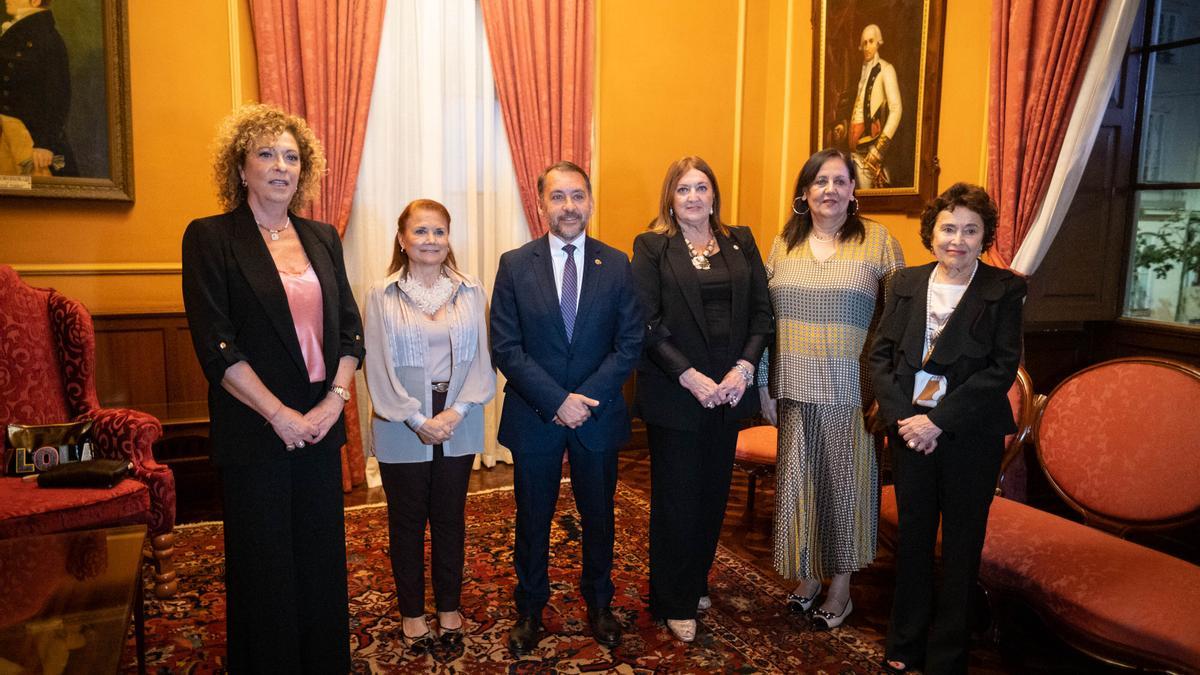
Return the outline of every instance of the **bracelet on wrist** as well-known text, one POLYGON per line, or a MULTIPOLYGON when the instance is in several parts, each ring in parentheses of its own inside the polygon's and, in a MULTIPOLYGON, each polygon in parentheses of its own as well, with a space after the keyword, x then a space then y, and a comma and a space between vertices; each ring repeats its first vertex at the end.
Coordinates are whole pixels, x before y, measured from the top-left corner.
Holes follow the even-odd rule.
POLYGON ((741 375, 747 386, 751 386, 754 381, 754 373, 740 361, 734 364, 734 368, 741 375))

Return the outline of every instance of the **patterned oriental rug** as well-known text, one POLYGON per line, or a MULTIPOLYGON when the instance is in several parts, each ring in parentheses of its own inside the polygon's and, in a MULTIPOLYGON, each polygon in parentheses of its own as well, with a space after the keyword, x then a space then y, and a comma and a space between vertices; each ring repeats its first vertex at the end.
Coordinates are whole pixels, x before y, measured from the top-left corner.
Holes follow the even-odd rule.
MULTIPOLYGON (((588 631, 585 606, 577 593, 581 533, 568 482, 563 484, 552 533, 551 580, 553 597, 543 616, 548 632, 535 653, 514 661, 506 648, 506 636, 515 618, 511 597, 515 583, 511 560, 515 507, 510 489, 469 496, 463 605, 467 634, 461 652, 414 656, 404 652, 387 548, 386 509, 382 504, 353 508, 346 511, 353 665, 355 673, 573 673, 596 672, 641 673, 876 673, 882 652, 868 634, 849 626, 826 632, 814 631, 806 619, 786 612, 784 586, 721 547, 709 581, 714 607, 701 614, 697 640, 689 646, 674 640, 665 627, 654 622, 645 606, 648 582, 648 502, 638 493, 619 484, 616 497, 615 612, 627 628, 620 646, 610 650, 595 643, 588 631)), ((146 636, 148 671, 158 673, 205 673, 221 671, 225 654, 222 532, 220 523, 178 526, 175 559, 179 576, 179 593, 173 600, 146 599, 146 636)), ((132 639, 126 646, 123 672, 137 672, 132 639)))

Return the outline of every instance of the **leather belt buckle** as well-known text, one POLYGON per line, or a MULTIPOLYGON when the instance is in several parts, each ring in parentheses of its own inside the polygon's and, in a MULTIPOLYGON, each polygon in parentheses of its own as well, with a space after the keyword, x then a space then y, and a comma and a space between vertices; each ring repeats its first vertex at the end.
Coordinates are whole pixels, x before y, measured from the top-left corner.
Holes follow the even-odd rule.
POLYGON ((443 393, 447 393, 449 388, 449 381, 443 382, 431 382, 431 388, 433 392, 443 393))

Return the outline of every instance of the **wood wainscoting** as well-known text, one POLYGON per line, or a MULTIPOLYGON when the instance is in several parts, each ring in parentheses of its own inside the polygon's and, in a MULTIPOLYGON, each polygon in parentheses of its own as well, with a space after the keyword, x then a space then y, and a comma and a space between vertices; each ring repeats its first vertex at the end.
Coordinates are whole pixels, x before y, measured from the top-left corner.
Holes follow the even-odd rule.
POLYGON ((163 437, 154 447, 156 460, 171 467, 175 475, 177 494, 177 518, 179 522, 219 519, 221 515, 218 476, 209 459, 207 384, 195 356, 185 315, 181 312, 165 313, 109 314, 93 316, 96 335, 96 381, 98 397, 102 406, 132 408, 154 415, 163 424, 163 437))

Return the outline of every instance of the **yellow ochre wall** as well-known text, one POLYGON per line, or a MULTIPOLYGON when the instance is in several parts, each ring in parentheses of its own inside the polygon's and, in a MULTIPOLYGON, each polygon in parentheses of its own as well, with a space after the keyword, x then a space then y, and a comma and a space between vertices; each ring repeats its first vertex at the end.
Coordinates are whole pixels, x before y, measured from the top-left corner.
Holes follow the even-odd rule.
MULTIPOLYGON (((598 0, 596 160, 597 208, 596 230, 602 240, 629 252, 634 238, 652 217, 667 164, 685 154, 705 156, 716 171, 725 204, 723 215, 727 222, 751 225, 764 252, 790 212, 790 196, 798 170, 811 153, 813 24, 811 0, 598 0)), ((991 2, 948 0, 937 155, 941 164, 938 190, 962 179, 983 184, 985 175, 988 50, 991 2)), ((900 240, 910 265, 933 259, 920 244, 917 217, 869 212, 900 240)))
MULTIPOLYGON (((751 225, 764 249, 784 220, 795 175, 810 151, 812 55, 811 1, 807 0, 597 0, 597 50, 595 179, 597 196, 596 234, 626 252, 652 215, 667 163, 685 154, 701 154, 712 164, 722 185, 726 221, 751 225)), ((31 284, 54 287, 84 302, 94 313, 177 310, 181 308, 178 269, 180 236, 189 219, 218 210, 209 175, 209 145, 217 123, 236 103, 257 99, 257 82, 247 0, 195 2, 129 2, 135 204, 6 198, 0 201, 0 262, 16 266, 31 284)), ((957 180, 983 181, 990 2, 948 0, 938 153, 942 168, 939 189, 957 180)), ((931 259, 920 245, 915 218, 871 212, 900 239, 910 263, 931 259)))
POLYGON ((218 123, 237 103, 257 99, 257 77, 247 0, 207 0, 203 2, 128 2, 128 21, 135 202, 131 204, 92 201, 4 198, 0 203, 0 262, 15 266, 30 285, 53 287, 82 302, 94 313, 182 310, 179 273, 180 241, 189 219, 218 212, 209 166, 209 146, 218 123))

